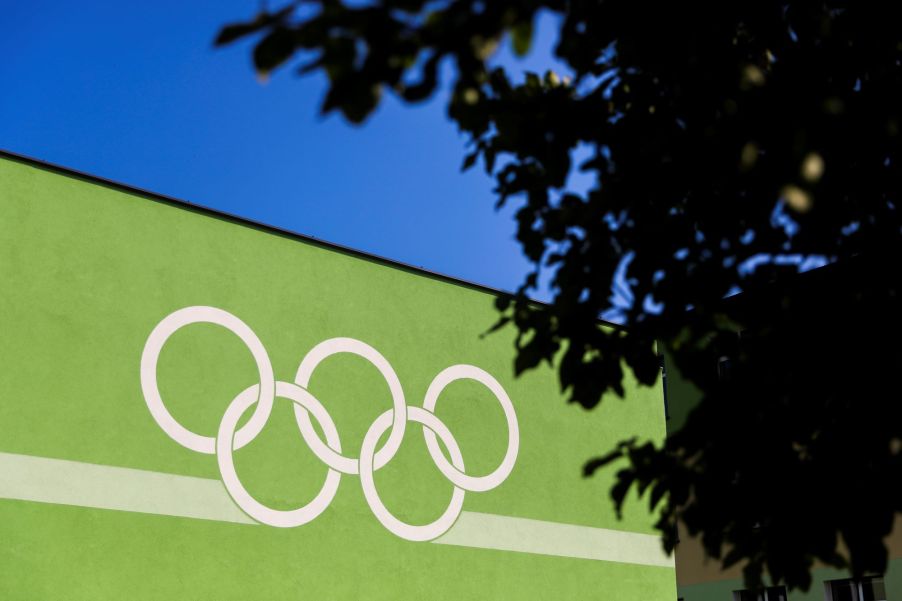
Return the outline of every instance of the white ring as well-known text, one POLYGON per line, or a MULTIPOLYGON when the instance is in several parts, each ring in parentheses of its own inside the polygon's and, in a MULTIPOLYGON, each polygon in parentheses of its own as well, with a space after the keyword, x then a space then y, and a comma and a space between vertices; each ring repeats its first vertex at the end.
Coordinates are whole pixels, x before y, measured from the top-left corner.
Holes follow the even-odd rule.
POLYGON ((145 400, 154 419, 167 435, 179 444, 200 453, 214 454, 216 442, 214 438, 200 435, 187 429, 174 418, 165 406, 160 394, 157 381, 157 364, 162 347, 173 333, 184 326, 195 323, 210 323, 224 327, 239 337, 249 349, 255 360, 260 378, 258 405, 251 419, 235 434, 235 449, 241 448, 256 437, 266 424, 272 409, 275 391, 275 383, 271 362, 260 340, 246 324, 235 316, 221 309, 205 306, 192 306, 175 311, 162 320, 153 330, 147 340, 141 357, 141 384, 145 400))
MULTIPOLYGON (((360 480, 364 494, 372 512, 383 526, 396 535, 409 541, 427 541, 439 537, 452 527, 462 511, 465 493, 463 489, 455 485, 449 506, 439 518, 430 524, 419 526, 408 524, 399 520, 391 514, 380 498, 374 482, 374 449, 381 436, 392 424, 392 411, 386 411, 377 418, 366 433, 361 447, 360 458, 360 480)), ((441 437, 451 456, 452 463, 460 470, 464 469, 463 457, 458 446, 449 429, 433 414, 419 407, 408 407, 407 419, 423 424, 425 428, 441 437)))
MULTIPOLYGON (((377 368, 388 384, 393 403, 392 431, 382 448, 375 453, 375 470, 380 469, 392 459, 400 447, 405 431, 408 410, 400 382, 395 372, 387 360, 375 349, 369 345, 356 339, 340 337, 321 342, 308 352, 300 364, 295 379, 295 384, 307 390, 313 371, 322 361, 331 355, 344 352, 355 354, 367 360, 377 368)), ((344 456, 321 440, 314 429, 307 412, 301 405, 295 405, 295 417, 301 432, 308 445, 318 458, 331 468, 346 474, 359 474, 358 460, 344 456)))
MULTIPOLYGON (((329 506, 337 491, 341 476, 339 472, 329 468, 322 488, 315 498, 305 506, 292 510, 275 510, 264 505, 252 497, 241 483, 235 469, 232 453, 236 426, 242 415, 256 401, 258 385, 253 385, 238 395, 228 407, 222 419, 216 439, 216 453, 222 480, 231 497, 240 508, 252 518, 267 525, 286 528, 302 525, 311 521, 321 514, 329 506)), ((294 401, 295 406, 304 406, 319 421, 328 442, 340 450, 340 444, 336 427, 321 403, 307 391, 291 383, 279 381, 276 384, 276 396, 294 401)))
POLYGON ((473 379, 485 385, 495 396, 499 402, 505 415, 509 434, 507 451, 500 465, 491 473, 485 476, 477 477, 467 475, 455 465, 449 464, 438 444, 435 433, 430 429, 424 428, 424 435, 428 449, 433 460, 442 473, 454 484, 468 491, 481 492, 490 490, 498 486, 508 477, 516 462, 519 446, 519 431, 517 418, 511 401, 506 392, 493 376, 480 368, 470 365, 455 365, 445 369, 437 375, 428 388, 423 405, 427 412, 434 412, 438 397, 447 385, 458 379, 473 379))

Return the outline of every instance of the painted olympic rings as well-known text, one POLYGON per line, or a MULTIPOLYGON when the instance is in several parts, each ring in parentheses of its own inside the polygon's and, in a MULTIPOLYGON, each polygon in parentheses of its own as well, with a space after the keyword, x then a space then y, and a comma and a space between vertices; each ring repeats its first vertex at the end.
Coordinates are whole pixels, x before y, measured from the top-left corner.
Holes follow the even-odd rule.
POLYGON ((145 401, 153 418, 164 432, 177 443, 198 453, 215 454, 223 483, 234 501, 248 515, 259 522, 278 527, 296 527, 312 521, 327 508, 336 494, 342 474, 359 475, 365 498, 372 512, 382 525, 399 537, 415 542, 438 538, 452 527, 462 510, 465 492, 484 492, 499 486, 512 472, 519 449, 519 427, 513 404, 504 389, 492 375, 473 365, 454 365, 440 372, 428 387, 422 407, 407 407, 399 379, 388 361, 373 347, 353 338, 333 338, 318 344, 302 359, 293 382, 276 381, 271 362, 260 340, 244 322, 230 313, 214 307, 192 306, 174 312, 163 319, 153 330, 146 341, 141 360, 141 385, 145 401), (203 436, 187 429, 174 418, 163 402, 157 382, 157 365, 161 350, 170 336, 182 327, 195 323, 211 323, 225 328, 239 337, 249 349, 257 367, 259 381, 238 394, 225 409, 216 437, 203 436), (273 509, 257 501, 242 484, 234 468, 233 453, 253 440, 265 428, 276 398, 291 400, 300 434, 314 454, 328 469, 323 486, 312 501, 299 508, 288 510, 273 509), (339 433, 332 418, 322 403, 307 390, 313 372, 323 360, 336 353, 353 353, 372 363, 387 382, 392 399, 392 408, 381 414, 366 431, 358 460, 343 454, 339 433), (374 472, 388 464, 400 448, 408 421, 421 423, 429 454, 439 470, 455 486, 449 506, 435 522, 421 526, 408 524, 396 518, 384 505, 375 486, 374 472), (434 413, 439 396, 450 383, 462 379, 476 380, 492 392, 501 405, 508 426, 508 446, 501 464, 487 476, 472 476, 465 473, 462 454, 450 430, 434 413), (246 424, 237 428, 242 417, 253 406, 253 412, 246 424), (376 448, 381 437, 391 430, 382 448, 376 448), (452 460, 446 459, 439 444, 440 438, 452 460), (317 422, 326 440, 321 439, 312 421, 317 422))

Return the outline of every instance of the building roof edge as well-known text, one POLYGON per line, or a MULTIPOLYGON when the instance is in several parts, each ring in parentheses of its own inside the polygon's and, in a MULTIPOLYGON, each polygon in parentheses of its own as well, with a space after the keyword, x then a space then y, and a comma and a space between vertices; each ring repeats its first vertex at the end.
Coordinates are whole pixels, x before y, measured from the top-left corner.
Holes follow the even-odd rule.
MULTIPOLYGON (((495 296, 512 296, 510 292, 468 280, 448 275, 418 266, 290 230, 196 203, 134 186, 4 149, 0 147, 0 157, 87 181, 94 184, 105 186, 184 209, 189 210, 273 234, 282 236, 387 266, 455 285, 461 286, 495 296)), ((599 319, 600 324, 623 330, 622 325, 599 319)), ((531 303, 548 308, 548 303, 531 299, 531 303)))

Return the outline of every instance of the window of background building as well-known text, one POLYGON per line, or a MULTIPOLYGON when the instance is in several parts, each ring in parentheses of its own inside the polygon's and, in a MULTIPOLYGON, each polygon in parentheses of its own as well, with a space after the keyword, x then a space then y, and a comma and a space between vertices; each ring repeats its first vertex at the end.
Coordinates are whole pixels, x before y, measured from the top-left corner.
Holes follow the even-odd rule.
POLYGON ((717 364, 718 379, 721 381, 730 381, 732 374, 732 358, 727 355, 719 357, 717 364))
POLYGON ((887 601, 883 577, 867 577, 869 578, 833 580, 825 582, 825 597, 826 601, 887 601))
POLYGON ((775 586, 757 590, 739 590, 733 591, 733 601, 787 601, 787 591, 785 586, 775 586))

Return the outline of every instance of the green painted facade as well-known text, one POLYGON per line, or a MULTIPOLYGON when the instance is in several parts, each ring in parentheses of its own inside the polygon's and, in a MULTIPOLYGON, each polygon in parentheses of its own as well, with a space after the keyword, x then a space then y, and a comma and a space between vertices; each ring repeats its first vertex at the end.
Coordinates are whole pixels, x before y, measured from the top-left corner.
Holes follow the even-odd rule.
MULTIPOLYGON (((516 407, 520 436, 518 459, 509 477, 493 491, 465 493, 464 511, 654 535, 645 502, 633 502, 619 522, 607 497, 614 469, 588 480, 580 476, 581 463, 631 435, 659 440, 665 433, 661 390, 628 383, 629 401, 609 400, 590 413, 564 403, 553 368, 542 368, 515 380, 512 371, 512 331, 481 337, 496 317, 491 293, 429 275, 11 157, 0 159, 0 453, 219 480, 216 458, 180 447, 154 422, 142 395, 139 364, 147 336, 164 317, 186 306, 209 305, 232 313, 256 332, 270 358, 276 380, 291 381, 304 354, 327 338, 352 337, 373 346, 391 363, 403 387, 407 406, 421 406, 430 381, 453 364, 472 364, 494 375, 516 407)), ((672 567, 406 541, 385 530, 368 507, 357 475, 344 475, 329 508, 307 525, 285 528, 6 498, 0 499, 0 598, 13 600, 196 599, 561 599, 668 600, 677 597, 672 567)), ((250 354, 238 337, 219 326, 201 323, 178 330, 163 348, 157 371, 160 390, 172 415, 192 431, 215 436, 224 410, 238 393, 260 380, 250 354)), ((237 472, 252 495, 275 508, 288 509, 307 503, 320 488, 327 470, 299 436, 290 401, 279 398, 261 435, 234 454, 237 472)), ((308 389, 332 414, 346 456, 357 457, 367 427, 392 404, 387 384, 374 367, 353 354, 328 357, 316 370, 308 389)), ((400 519, 419 524, 435 520, 447 506, 453 488, 431 460, 419 424, 408 422, 399 452, 374 478, 385 505, 400 519)), ((502 460, 508 441, 504 414, 490 391, 473 381, 457 381, 444 390, 435 411, 459 443, 468 474, 486 475, 502 460)))

